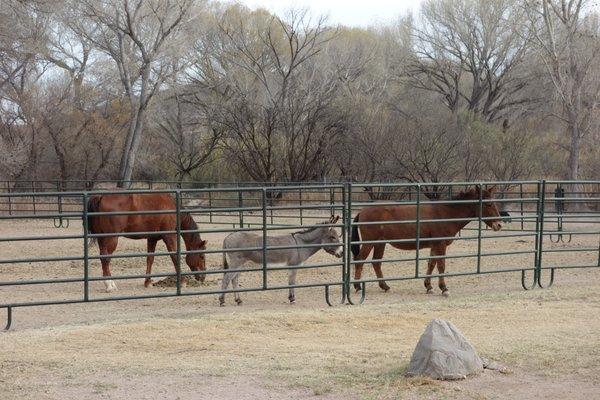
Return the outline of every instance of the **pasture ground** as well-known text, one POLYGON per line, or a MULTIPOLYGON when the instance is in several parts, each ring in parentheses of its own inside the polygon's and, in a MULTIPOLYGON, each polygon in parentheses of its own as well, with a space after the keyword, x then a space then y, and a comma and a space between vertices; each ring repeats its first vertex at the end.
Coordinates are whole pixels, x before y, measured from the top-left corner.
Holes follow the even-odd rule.
MULTIPOLYGON (((326 307, 322 288, 297 289, 297 304, 289 306, 286 291, 243 293, 244 306, 236 306, 230 293, 226 307, 220 308, 215 295, 15 309, 12 331, 0 335, 0 399, 251 399, 255 398, 274 399, 503 399, 507 398, 594 399, 600 392, 600 270, 558 270, 554 286, 548 290, 522 291, 519 273, 447 278, 451 296, 426 295, 421 281, 389 282, 392 290, 386 294, 373 284, 368 285, 365 305, 326 307), (465 381, 447 382, 404 378, 403 374, 419 336, 432 318, 443 317, 455 323, 483 356, 499 362, 510 370, 507 374, 491 371, 465 381)), ((0 265, 0 281, 82 276, 81 261, 0 265)), ((78 255, 82 252, 81 240, 0 243, 0 259, 78 255)), ((66 284, 0 287, 0 302, 78 298, 83 284, 66 284)), ((52 228, 52 221, 1 221, 0 230, 6 236, 77 234, 82 227, 74 220, 66 230, 52 228)), ((484 253, 533 248, 533 237, 515 238, 489 238, 482 241, 484 253)), ((593 252, 544 254, 545 263, 571 265, 596 262, 599 253, 593 252)), ((481 270, 531 265, 533 254, 486 257, 481 270)), ((339 268, 299 271, 298 283, 338 280, 339 268)), ((144 288, 141 280, 117 281, 118 295, 160 293, 173 288, 144 288)), ((144 273, 145 263, 141 258, 114 259, 113 275, 144 273)), ((549 249, 592 248, 598 247, 598 236, 576 236, 571 244, 545 244, 549 249)), ((385 276, 414 274, 414 263, 384 265, 385 276)), ((473 270, 475 259, 449 259, 447 272, 473 270)), ((122 239, 118 251, 124 253, 145 250, 145 242, 122 239)), ((453 243, 448 254, 468 253, 476 249, 476 240, 453 243)), ((262 276, 250 272, 239 279, 243 288, 257 287, 262 276)), ((221 275, 210 275, 206 286, 185 290, 216 290, 221 275)), ((172 272, 170 261, 163 257, 157 259, 154 272, 172 272)), ((269 275, 269 285, 285 284, 285 271, 269 275)), ((224 234, 206 235, 210 248, 219 248, 224 234)), ((221 254, 212 254, 206 262, 210 269, 219 269, 221 254)), ((91 284, 92 296, 105 296, 101 282, 91 284)), ((312 262, 335 262, 335 258, 320 252, 312 262)), ((411 257, 414 253, 390 251, 385 257, 411 257)), ((100 274, 99 261, 91 263, 94 277, 100 274)), ((370 265, 366 265, 365 276, 372 276, 370 265)))

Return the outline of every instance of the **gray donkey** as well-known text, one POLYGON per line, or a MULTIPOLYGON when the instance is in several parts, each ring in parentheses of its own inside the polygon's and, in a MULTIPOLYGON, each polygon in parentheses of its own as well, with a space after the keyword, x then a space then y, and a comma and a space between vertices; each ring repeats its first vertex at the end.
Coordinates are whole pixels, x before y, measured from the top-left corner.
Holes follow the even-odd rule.
MULTIPOLYGON (((266 249, 267 266, 288 266, 293 267, 288 270, 288 282, 290 286, 295 285, 296 279, 297 267, 302 265, 309 258, 321 249, 337 257, 342 257, 343 250, 338 233, 331 227, 326 226, 322 227, 316 227, 281 236, 267 236, 267 247, 292 247, 283 249, 266 249), (312 247, 303 247, 301 246, 316 245, 312 247)), ((224 269, 240 270, 247 261, 263 264, 263 249, 255 250, 224 252, 223 257, 224 269)), ((263 235, 247 232, 233 232, 224 239, 223 250, 248 247, 263 247, 263 235)), ((222 290, 226 291, 231 280, 234 291, 238 288, 239 271, 235 272, 225 272, 222 283, 222 290)), ((294 288, 289 288, 289 303, 295 303, 295 297, 294 288)), ((335 224, 340 216, 333 217, 323 224, 335 224)), ((242 304, 240 293, 234 293, 235 300, 238 305, 242 304)), ((225 306, 225 292, 219 296, 220 305, 225 306)))

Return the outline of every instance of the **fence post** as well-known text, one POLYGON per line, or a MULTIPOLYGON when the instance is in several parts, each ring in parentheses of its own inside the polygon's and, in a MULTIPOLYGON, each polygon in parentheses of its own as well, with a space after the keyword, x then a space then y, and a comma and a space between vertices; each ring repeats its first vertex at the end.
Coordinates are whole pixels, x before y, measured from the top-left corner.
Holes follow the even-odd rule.
MULTIPOLYGON (((541 185, 541 202, 540 213, 539 236, 538 254, 536 267, 537 271, 537 283, 540 288, 545 288, 541 282, 541 274, 542 268, 543 250, 544 228, 545 201, 546 185, 546 180, 542 180, 541 185)), ((554 276, 554 269, 551 269, 551 276, 549 285, 547 287, 551 286, 553 282, 554 276)))
POLYGON ((524 207, 523 202, 524 204, 523 195, 524 197, 523 190, 523 183, 520 183, 520 205, 521 223, 521 230, 524 230, 524 207))
POLYGON ((303 208, 302 189, 299 189, 298 193, 299 195, 299 201, 300 207, 299 211, 300 215, 300 225, 303 225, 303 208))
POLYGON ((263 236, 262 245, 262 264, 263 272, 263 289, 267 289, 267 268, 266 270, 267 262, 266 263, 267 255, 267 196, 267 188, 263 187, 262 190, 262 232, 263 236))
POLYGON ((32 186, 32 191, 33 195, 32 196, 33 214, 36 215, 36 197, 35 195, 36 191, 34 181, 30 182, 32 183, 31 188, 32 186))
POLYGON ((209 188, 208 194, 209 208, 209 222, 211 223, 213 222, 212 213, 212 192, 209 188))
POLYGON ((83 250, 84 260, 83 258, 84 266, 84 300, 85 302, 89 301, 89 258, 88 235, 89 230, 88 223, 88 193, 84 191, 83 198, 83 222, 82 220, 83 228, 83 250))
POLYGON ((243 213, 242 206, 243 208, 243 193, 240 189, 240 191, 238 191, 238 200, 239 216, 239 220, 240 228, 243 228, 244 226, 243 213))
POLYGON ((176 267, 177 279, 177 295, 181 295, 181 225, 180 202, 180 191, 178 188, 175 193, 176 195, 176 248, 176 261, 177 269, 176 267))
POLYGON ((12 202, 10 194, 11 193, 11 189, 10 182, 7 182, 8 203, 8 207, 9 215, 12 215, 12 202))
POLYGON ((416 246, 415 269, 415 278, 419 278, 419 273, 420 251, 420 234, 421 220, 420 216, 421 212, 420 199, 421 186, 418 183, 416 186, 416 246))
POLYGON ((479 190, 478 219, 478 232, 477 255, 477 274, 480 274, 481 266, 481 249, 482 227, 483 201, 483 185, 480 183, 477 184, 479 190))

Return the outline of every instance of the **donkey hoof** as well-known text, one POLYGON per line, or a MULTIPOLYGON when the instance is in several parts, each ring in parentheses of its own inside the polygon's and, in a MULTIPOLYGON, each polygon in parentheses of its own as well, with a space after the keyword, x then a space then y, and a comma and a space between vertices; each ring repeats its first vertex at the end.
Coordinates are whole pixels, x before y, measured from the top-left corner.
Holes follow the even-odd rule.
POLYGON ((290 299, 290 305, 292 305, 296 304, 296 303, 295 299, 290 299))
POLYGON ((426 293, 426 294, 430 295, 434 293, 433 290, 433 288, 427 288, 426 293))
POLYGON ((443 292, 442 290, 442 296, 447 297, 449 297, 449 292, 448 290, 444 290, 443 292))

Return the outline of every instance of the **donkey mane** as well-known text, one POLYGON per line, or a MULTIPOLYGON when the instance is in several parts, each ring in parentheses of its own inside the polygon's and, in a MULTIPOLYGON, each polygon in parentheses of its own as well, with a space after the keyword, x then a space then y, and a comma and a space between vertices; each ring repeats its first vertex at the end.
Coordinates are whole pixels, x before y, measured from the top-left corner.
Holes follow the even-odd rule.
MULTIPOLYGON (((303 230, 297 231, 293 233, 294 235, 297 234, 304 234, 312 232, 318 229, 322 229, 323 227, 318 226, 314 226, 303 230)), ((325 222, 321 222, 317 223, 318 225, 325 224, 329 224, 329 221, 323 221, 325 222)))

